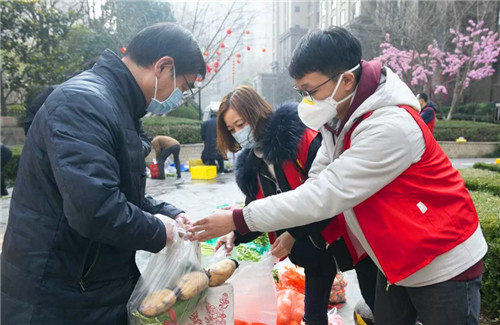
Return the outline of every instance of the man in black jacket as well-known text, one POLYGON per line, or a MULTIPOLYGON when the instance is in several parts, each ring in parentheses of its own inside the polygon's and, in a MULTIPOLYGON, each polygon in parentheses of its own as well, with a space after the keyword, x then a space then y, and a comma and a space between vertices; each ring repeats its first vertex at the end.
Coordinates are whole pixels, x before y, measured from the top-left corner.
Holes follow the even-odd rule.
POLYGON ((104 51, 93 68, 75 76, 56 88, 37 113, 27 137, 20 162, 18 174, 11 201, 9 220, 3 243, 1 281, 1 322, 5 324, 127 324, 126 305, 140 274, 135 263, 135 250, 157 252, 176 239, 176 219, 181 222, 188 221, 183 211, 167 203, 157 202, 144 196, 145 170, 144 151, 139 134, 140 120, 148 111, 163 115, 181 103, 183 92, 187 90, 198 76, 204 77, 206 70, 200 49, 193 37, 188 31, 174 24, 164 23, 148 27, 137 34, 129 45, 123 60, 109 50, 104 51))
POLYGON ((222 156, 217 149, 217 141, 216 120, 217 112, 210 112, 210 118, 203 123, 201 129, 201 137, 204 142, 204 148, 202 152, 201 159, 205 165, 214 165, 217 161, 218 168, 218 172, 220 173, 224 172, 224 160, 222 156))

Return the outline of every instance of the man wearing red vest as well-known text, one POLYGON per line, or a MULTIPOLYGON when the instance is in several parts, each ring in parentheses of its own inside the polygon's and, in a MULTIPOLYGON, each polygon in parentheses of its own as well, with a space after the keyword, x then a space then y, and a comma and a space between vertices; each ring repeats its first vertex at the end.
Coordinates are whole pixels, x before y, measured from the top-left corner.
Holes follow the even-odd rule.
POLYGON ((432 134, 432 131, 433 133, 436 118, 437 106, 433 102, 428 99, 428 95, 425 93, 421 93, 417 95, 417 100, 418 98, 421 108, 420 113, 420 117, 422 118, 429 128, 432 134))
MULTIPOLYGON (((366 62, 361 60, 361 46, 359 41, 344 28, 333 27, 325 31, 314 30, 302 38, 293 54, 289 71, 303 99, 299 107, 299 116, 306 125, 321 132, 324 139, 311 168, 307 182, 294 190, 252 202, 244 208, 231 211, 218 211, 196 222, 190 231, 197 232, 195 239, 203 240, 225 234, 234 229, 243 234, 250 231, 270 231, 307 224, 343 213, 348 229, 359 241, 362 247, 379 268, 375 306, 375 324, 414 325, 417 318, 425 325, 442 324, 478 324, 482 263, 487 247, 472 200, 461 177, 434 139, 430 131, 414 109, 419 107, 419 103, 409 88, 388 68, 384 67, 377 61, 366 62)), ((328 242, 331 233, 326 231, 322 234, 328 242)))

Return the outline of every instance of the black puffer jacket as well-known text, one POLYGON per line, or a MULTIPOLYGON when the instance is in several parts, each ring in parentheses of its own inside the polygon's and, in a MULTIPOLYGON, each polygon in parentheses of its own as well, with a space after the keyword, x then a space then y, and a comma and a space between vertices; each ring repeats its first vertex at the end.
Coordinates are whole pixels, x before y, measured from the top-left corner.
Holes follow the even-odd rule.
POLYGON ((9 220, 3 244, 1 279, 2 324, 107 324, 127 324, 126 304, 139 276, 135 261, 135 250, 159 251, 166 244, 165 229, 161 221, 143 210, 174 216, 182 211, 170 205, 144 198, 145 172, 144 152, 139 135, 140 118, 145 114, 146 102, 141 90, 129 70, 113 52, 106 50, 93 68, 74 77, 58 87, 48 98, 34 119, 21 156, 15 188, 11 200, 9 220))

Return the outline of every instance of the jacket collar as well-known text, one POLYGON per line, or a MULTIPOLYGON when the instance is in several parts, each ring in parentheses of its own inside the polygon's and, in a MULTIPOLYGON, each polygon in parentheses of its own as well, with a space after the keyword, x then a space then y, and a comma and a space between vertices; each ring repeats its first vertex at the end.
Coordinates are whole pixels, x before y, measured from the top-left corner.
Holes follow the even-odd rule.
POLYGON ((140 87, 132 74, 125 64, 121 60, 113 51, 106 49, 101 55, 92 70, 100 76, 116 85, 115 89, 128 105, 127 109, 132 117, 137 120, 144 116, 146 113, 146 100, 140 87))
MULTIPOLYGON (((284 103, 276 108, 276 112, 271 115, 265 129, 264 134, 259 144, 263 153, 263 157, 266 162, 279 165, 285 161, 291 160, 295 160, 298 152, 300 142, 304 131, 306 127, 301 121, 297 112, 298 103, 284 103)), ((246 196, 254 196, 258 189, 257 176, 260 167, 263 163, 261 159, 256 156, 252 150, 245 149, 238 154, 235 171, 237 184, 246 196)))

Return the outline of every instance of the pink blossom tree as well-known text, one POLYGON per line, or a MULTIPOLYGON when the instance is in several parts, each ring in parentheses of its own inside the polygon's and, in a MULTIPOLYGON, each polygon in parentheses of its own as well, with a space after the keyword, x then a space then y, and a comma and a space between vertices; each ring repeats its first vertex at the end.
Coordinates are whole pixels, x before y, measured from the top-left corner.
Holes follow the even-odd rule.
POLYGON ((452 51, 444 51, 435 40, 427 46, 427 52, 419 53, 414 50, 399 50, 391 44, 390 35, 387 34, 385 42, 381 44, 382 54, 377 59, 394 70, 396 74, 412 88, 426 88, 440 98, 451 96, 451 106, 447 117, 449 121, 457 104, 461 99, 465 90, 473 80, 479 80, 493 75, 495 71, 492 66, 497 60, 500 54, 500 38, 498 34, 484 27, 484 21, 476 23, 470 19, 464 33, 450 28, 450 34, 454 37, 451 41, 452 51))

